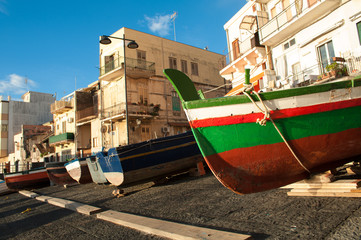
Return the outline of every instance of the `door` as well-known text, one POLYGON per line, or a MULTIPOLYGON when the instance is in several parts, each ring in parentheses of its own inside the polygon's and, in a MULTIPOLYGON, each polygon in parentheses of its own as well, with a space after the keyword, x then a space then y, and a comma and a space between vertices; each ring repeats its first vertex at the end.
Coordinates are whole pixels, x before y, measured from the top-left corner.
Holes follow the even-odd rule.
POLYGON ((318 47, 319 58, 320 60, 322 70, 322 74, 323 73, 327 72, 325 67, 333 62, 333 59, 331 58, 335 57, 333 45, 332 40, 318 47))

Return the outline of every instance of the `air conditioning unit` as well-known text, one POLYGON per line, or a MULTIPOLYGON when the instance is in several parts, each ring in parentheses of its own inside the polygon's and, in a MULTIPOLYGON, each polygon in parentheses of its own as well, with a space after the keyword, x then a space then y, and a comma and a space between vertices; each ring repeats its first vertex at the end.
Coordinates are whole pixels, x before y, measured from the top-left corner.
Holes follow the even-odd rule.
POLYGON ((73 118, 69 117, 68 119, 67 117, 67 122, 70 123, 71 123, 75 120, 73 118))
POLYGON ((170 132, 170 128, 168 127, 162 127, 162 131, 163 133, 167 133, 170 132))

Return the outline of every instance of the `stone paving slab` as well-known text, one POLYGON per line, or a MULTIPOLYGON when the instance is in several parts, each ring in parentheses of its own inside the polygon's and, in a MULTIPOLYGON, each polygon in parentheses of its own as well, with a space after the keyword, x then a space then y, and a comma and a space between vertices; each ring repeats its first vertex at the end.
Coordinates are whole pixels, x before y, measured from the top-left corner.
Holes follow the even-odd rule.
POLYGON ((223 231, 189 225, 156 219, 147 217, 139 216, 131 214, 123 213, 111 210, 110 210, 96 214, 98 218, 104 220, 120 225, 135 229, 146 233, 168 238, 172 239, 187 240, 195 239, 212 240, 226 239, 229 240, 236 240, 251 239, 251 236, 247 235, 223 231))
POLYGON ((21 190, 20 192, 19 190, 19 193, 27 197, 31 198, 35 198, 39 196, 39 194, 29 191, 25 190, 21 190))

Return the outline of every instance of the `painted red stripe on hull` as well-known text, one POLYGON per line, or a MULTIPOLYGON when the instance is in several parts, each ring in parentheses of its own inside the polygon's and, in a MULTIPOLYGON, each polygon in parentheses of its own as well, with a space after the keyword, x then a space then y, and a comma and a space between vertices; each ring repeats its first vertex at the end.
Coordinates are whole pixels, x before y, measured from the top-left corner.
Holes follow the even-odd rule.
MULTIPOLYGON (((308 174, 297 162, 283 142, 274 144, 245 148, 241 148, 205 157, 207 163, 215 175, 222 184, 234 191, 238 193, 248 193, 257 192, 279 187, 305 178, 308 174)), ((351 160, 344 160, 357 156, 361 156, 361 129, 352 129, 339 133, 315 136, 289 141, 292 148, 303 163, 312 172, 324 171, 351 160)))
POLYGON ((23 189, 41 187, 50 185, 50 181, 46 171, 45 172, 41 172, 29 174, 27 174, 11 177, 5 177, 5 180, 7 185, 9 189, 23 189))
MULTIPOLYGON (((348 100, 336 102, 321 104, 314 105, 310 106, 286 109, 273 111, 270 112, 272 119, 279 119, 292 117, 323 112, 335 110, 352 107, 361 106, 361 99, 351 99, 353 100, 348 100)), ((223 117, 207 119, 195 120, 191 121, 190 124, 192 128, 229 125, 235 124, 250 123, 255 122, 259 119, 262 119, 264 115, 261 113, 252 113, 250 114, 246 114, 244 115, 223 117)))
POLYGON ((42 172, 41 172, 25 174, 21 175, 13 176, 5 176, 6 182, 18 182, 31 180, 44 178, 48 178, 48 176, 46 170, 42 172))

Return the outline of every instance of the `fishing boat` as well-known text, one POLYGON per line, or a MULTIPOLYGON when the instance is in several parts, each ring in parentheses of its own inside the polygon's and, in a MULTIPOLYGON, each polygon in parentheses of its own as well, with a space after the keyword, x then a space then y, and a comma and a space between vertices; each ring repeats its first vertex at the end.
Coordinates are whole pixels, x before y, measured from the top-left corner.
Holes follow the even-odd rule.
MULTIPOLYGON (((327 170, 351 161, 360 160, 361 152, 361 76, 352 80, 333 82, 310 86, 270 92, 258 93, 249 88, 241 95, 209 99, 200 98, 192 82, 186 75, 179 71, 165 68, 164 73, 177 91, 181 100, 193 133, 204 158, 214 175, 222 184, 236 193, 243 194, 263 191, 279 187, 308 177, 312 174, 327 170)), ((250 78, 246 76, 246 84, 250 78)))
POLYGON ((100 152, 96 155, 105 177, 110 183, 116 186, 133 185, 145 181, 151 181, 163 177, 170 176, 176 173, 187 171, 191 168, 196 166, 197 162, 204 161, 192 134, 189 130, 188 132, 176 135, 160 138, 116 148, 112 148, 107 152, 100 152))
POLYGON ((13 189, 17 190, 22 189, 30 189, 42 187, 51 185, 50 184, 49 178, 48 176, 45 167, 40 167, 42 168, 37 168, 29 170, 10 173, 5 173, 4 176, 6 184, 9 189, 13 189))
POLYGON ((92 182, 92 180, 87 163, 86 158, 78 158, 80 159, 75 159, 71 161, 64 164, 65 167, 70 176, 71 177, 76 181, 81 184, 84 184, 92 182))
POLYGON ((86 158, 86 163, 87 161, 89 171, 93 182, 99 184, 103 184, 108 182, 104 175, 104 174, 99 164, 96 156, 91 156, 86 158))
POLYGON ((14 190, 9 189, 7 186, 5 181, 4 180, 0 180, 0 196, 3 195, 8 194, 14 192, 14 190))
POLYGON ((61 162, 50 162, 46 163, 46 170, 48 175, 51 182, 58 185, 62 185, 66 186, 67 185, 76 184, 77 182, 70 176, 65 167, 65 165, 67 162, 68 161, 63 161, 61 162))

